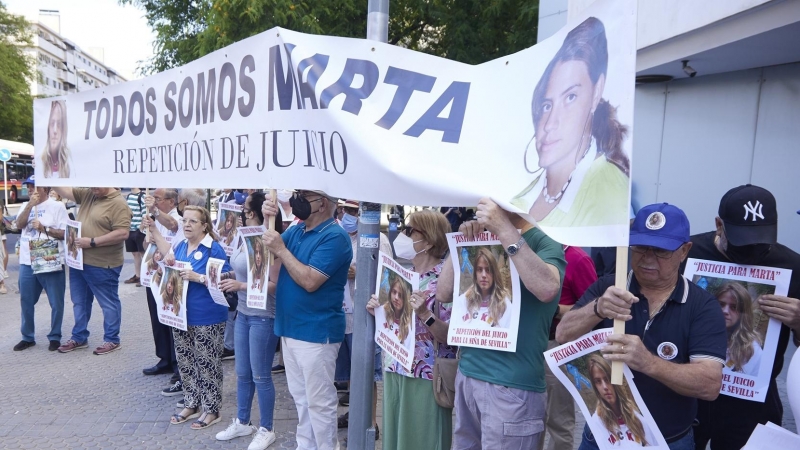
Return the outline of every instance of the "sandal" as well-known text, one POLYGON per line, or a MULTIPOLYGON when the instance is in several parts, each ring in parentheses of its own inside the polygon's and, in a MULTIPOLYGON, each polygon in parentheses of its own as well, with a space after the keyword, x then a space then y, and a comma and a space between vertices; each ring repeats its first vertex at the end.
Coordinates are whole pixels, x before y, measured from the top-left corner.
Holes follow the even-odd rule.
POLYGON ((196 430, 200 430, 211 426, 221 421, 221 415, 212 413, 204 413, 202 417, 191 424, 191 429, 196 430), (209 422, 205 422, 208 415, 215 415, 216 417, 215 419, 209 422))
POLYGON ((170 424, 180 424, 185 422, 191 419, 196 418, 200 416, 199 408, 185 408, 180 412, 188 411, 186 410, 193 411, 190 415, 186 416, 179 414, 173 414, 170 420, 170 424))

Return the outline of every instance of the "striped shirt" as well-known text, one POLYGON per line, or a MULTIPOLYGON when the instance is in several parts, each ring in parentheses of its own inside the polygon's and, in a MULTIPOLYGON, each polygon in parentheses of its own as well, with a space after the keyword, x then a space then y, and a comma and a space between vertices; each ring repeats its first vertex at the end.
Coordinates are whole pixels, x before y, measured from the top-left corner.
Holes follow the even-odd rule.
POLYGON ((143 215, 144 208, 142 199, 142 205, 140 208, 139 199, 140 194, 129 193, 127 196, 127 204, 131 210, 132 214, 130 229, 132 231, 138 230, 141 224, 143 215))

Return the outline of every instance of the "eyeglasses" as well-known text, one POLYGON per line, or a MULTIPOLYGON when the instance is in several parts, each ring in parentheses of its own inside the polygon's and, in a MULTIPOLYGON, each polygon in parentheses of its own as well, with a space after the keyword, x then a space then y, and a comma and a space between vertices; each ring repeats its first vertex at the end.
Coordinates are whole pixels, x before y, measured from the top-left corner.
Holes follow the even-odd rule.
POLYGON ((654 256, 660 259, 669 259, 674 253, 674 251, 671 251, 654 247, 644 246, 630 246, 631 252, 642 255, 646 255, 651 249, 654 256))
POLYGON ((242 210, 244 214, 245 212, 245 214, 253 212, 253 210, 247 208, 242 208, 244 209, 242 210))
POLYGON ((350 214, 350 215, 354 216, 358 216, 359 212, 359 208, 343 207, 342 209, 344 213, 350 214))
POLYGON ((204 223, 196 219, 182 219, 182 223, 185 225, 189 224, 194 226, 199 224, 204 223))

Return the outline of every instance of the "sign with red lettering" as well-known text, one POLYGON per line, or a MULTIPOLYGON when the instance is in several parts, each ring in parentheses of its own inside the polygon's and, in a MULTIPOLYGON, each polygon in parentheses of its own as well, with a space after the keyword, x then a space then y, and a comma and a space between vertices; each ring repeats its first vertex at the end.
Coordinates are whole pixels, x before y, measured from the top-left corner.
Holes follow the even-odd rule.
POLYGON ((164 266, 163 271, 163 276, 160 281, 160 285, 151 284, 153 293, 158 310, 157 315, 160 323, 185 331, 187 330, 186 300, 186 294, 188 285, 188 281, 181 279, 181 270, 186 269, 192 270, 191 264, 187 262, 181 262, 177 261, 171 266, 164 266))
POLYGON ((239 228, 239 233, 243 242, 247 257, 247 307, 266 310, 268 293, 269 265, 269 253, 264 244, 262 236, 266 229, 266 226, 257 226, 243 227, 239 228))
POLYGON ((416 329, 416 314, 411 304, 411 293, 419 289, 419 274, 406 269, 383 252, 379 252, 379 263, 375 294, 378 298, 380 306, 375 309, 375 342, 389 355, 403 366, 406 370, 410 372, 414 356, 416 329))
POLYGON ((454 298, 447 343, 451 345, 472 347, 512 352, 516 351, 520 309, 520 293, 519 276, 513 263, 496 236, 488 232, 483 232, 470 239, 460 233, 449 233, 447 236, 454 269, 454 298))
POLYGON ((647 407, 633 382, 633 374, 625 364, 623 374, 623 385, 612 385, 611 380, 611 367, 600 351, 612 329, 608 328, 590 332, 573 341, 552 349, 545 352, 545 359, 551 371, 568 390, 578 405, 585 418, 600 449, 644 447, 665 450, 669 448, 647 407))
POLYGON ((718 300, 728 332, 728 346, 720 394, 763 403, 768 389, 781 327, 780 322, 767 316, 760 307, 759 300, 772 295, 787 295, 791 276, 791 270, 759 266, 748 266, 725 262, 702 260, 690 258, 687 263, 684 275, 696 284, 714 295, 718 300))

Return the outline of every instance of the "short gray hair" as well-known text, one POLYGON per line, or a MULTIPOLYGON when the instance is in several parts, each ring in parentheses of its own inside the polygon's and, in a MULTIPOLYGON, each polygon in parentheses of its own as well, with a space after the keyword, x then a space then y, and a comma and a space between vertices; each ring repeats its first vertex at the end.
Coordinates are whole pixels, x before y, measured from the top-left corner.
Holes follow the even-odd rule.
POLYGON ((206 191, 202 189, 193 189, 188 188, 184 189, 181 189, 179 196, 179 202, 184 199, 187 203, 187 205, 192 205, 202 207, 206 207, 207 196, 206 191))
POLYGON ((169 188, 164 188, 164 199, 167 200, 172 200, 176 205, 178 201, 178 191, 177 189, 169 188))

